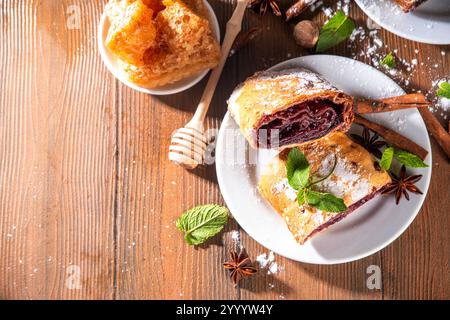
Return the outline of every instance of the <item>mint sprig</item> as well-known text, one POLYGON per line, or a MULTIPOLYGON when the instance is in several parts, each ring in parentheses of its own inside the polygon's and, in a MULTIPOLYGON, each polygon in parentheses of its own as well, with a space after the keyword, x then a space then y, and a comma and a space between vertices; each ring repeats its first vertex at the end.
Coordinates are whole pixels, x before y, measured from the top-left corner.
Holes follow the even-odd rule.
POLYGON ((428 165, 424 163, 422 159, 421 159, 416 155, 403 150, 394 148, 394 158, 396 159, 407 167, 417 168, 421 168, 428 167, 428 165))
POLYGON ((395 61, 394 57, 392 53, 390 53, 386 55, 380 62, 381 65, 388 68, 394 68, 395 66, 395 61))
POLYGON ((318 41, 316 48, 316 52, 322 52, 328 49, 337 45, 349 37, 352 33, 355 28, 354 22, 348 17, 345 14, 342 10, 340 10, 321 28, 318 41))
POLYGON ((394 154, 394 149, 393 147, 389 147, 384 150, 381 158, 380 163, 381 168, 382 168, 387 171, 391 166, 394 154))
POLYGON ((317 208, 324 211, 333 212, 342 212, 348 209, 342 198, 335 197, 335 196, 329 193, 325 193, 319 192, 309 189, 306 194, 306 200, 308 204, 317 208))
POLYGON ((184 233, 185 241, 190 245, 197 245, 201 244, 221 231, 228 220, 228 209, 219 205, 212 204, 208 205, 203 205, 195 207, 185 212, 177 219, 176 224, 177 228, 184 233))
POLYGON ((436 93, 437 96, 445 98, 450 99, 450 83, 448 82, 442 82, 439 84, 439 88, 436 93))
POLYGON ((300 206, 306 203, 308 205, 327 212, 342 212, 347 210, 347 207, 342 199, 335 196, 329 193, 319 192, 312 189, 312 186, 327 179, 334 171, 337 163, 337 159, 335 156, 335 161, 332 170, 324 177, 314 181, 310 175, 310 166, 304 154, 297 148, 292 148, 289 153, 286 165, 288 181, 292 188, 298 191, 297 196, 297 201, 300 206))
POLYGON ((306 186, 308 182, 310 171, 310 167, 308 162, 306 158, 302 152, 298 148, 294 148, 289 152, 287 162, 287 176, 289 184, 296 190, 306 186))
POLYGON ((391 166, 392 162, 394 158, 402 164, 407 167, 418 168, 424 168, 429 166, 420 158, 416 155, 403 150, 392 147, 387 147, 383 152, 382 157, 380 161, 380 166, 385 170, 389 170, 391 166))

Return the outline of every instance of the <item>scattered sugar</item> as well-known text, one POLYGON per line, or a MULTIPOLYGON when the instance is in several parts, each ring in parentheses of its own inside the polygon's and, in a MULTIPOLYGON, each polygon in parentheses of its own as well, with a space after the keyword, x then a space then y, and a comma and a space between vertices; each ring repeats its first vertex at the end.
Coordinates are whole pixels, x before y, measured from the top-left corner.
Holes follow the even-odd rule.
POLYGON ((450 99, 442 97, 442 98, 439 99, 439 104, 442 108, 444 111, 448 111, 450 107, 450 99))
POLYGON ((336 10, 341 10, 347 15, 349 14, 350 4, 350 0, 344 0, 342 1, 337 1, 336 4, 336 10))
POLYGON ((329 18, 331 18, 333 15, 333 10, 331 8, 325 7, 323 8, 322 9, 323 13, 329 18))
POLYGON ((240 235, 239 231, 235 230, 234 229, 231 233, 231 239, 235 242, 240 242, 240 235))
MULTIPOLYGON (((350 194, 352 198, 352 202, 356 202, 366 196, 370 191, 370 185, 367 179, 361 178, 361 174, 358 173, 359 168, 354 168, 351 163, 342 158, 337 157, 336 167, 331 176, 325 180, 317 184, 317 186, 321 191, 328 192, 338 197, 343 198, 345 195, 350 194)), ((321 162, 318 171, 318 175, 324 177, 332 170, 335 160, 335 154, 328 154, 321 162)), ((320 220, 321 215, 316 218, 320 220)))
POLYGON ((262 253, 256 257, 256 260, 259 264, 260 268, 265 268, 270 261, 269 260, 266 253, 262 253))
POLYGON ((278 194, 284 191, 285 194, 288 199, 292 201, 295 201, 297 197, 297 193, 296 190, 291 187, 288 182, 287 178, 284 178, 284 179, 280 181, 273 186, 273 192, 276 194, 278 194))
POLYGON ((294 201, 296 200, 297 196, 297 192, 290 186, 289 185, 287 189, 286 187, 285 193, 286 197, 291 200, 294 201))
POLYGON ((274 263, 271 264, 268 270, 268 274, 276 274, 278 271, 278 264, 274 262, 274 263))
POLYGON ((275 256, 273 252, 271 250, 267 256, 266 252, 261 254, 256 257, 256 261, 258 262, 260 268, 266 270, 268 275, 274 274, 278 273, 282 269, 275 260, 275 256))
POLYGON ((237 230, 232 230, 230 233, 231 241, 232 239, 232 244, 235 250, 242 250, 243 248, 242 243, 241 245, 241 241, 240 232, 237 230))
POLYGON ((313 12, 318 8, 322 6, 323 5, 323 1, 322 0, 316 1, 312 1, 310 0, 308 1, 313 3, 309 6, 310 11, 313 12))
POLYGON ((323 211, 321 210, 317 210, 313 213, 312 218, 317 225, 322 225, 324 222, 323 211))
POLYGON ((448 99, 444 97, 440 97, 436 96, 436 92, 438 89, 440 84, 445 81, 450 81, 450 78, 441 78, 436 80, 432 81, 432 85, 430 90, 429 91, 426 95, 433 102, 431 107, 429 107, 429 110, 434 113, 440 116, 445 120, 447 120, 449 115, 450 107, 450 99, 448 99))

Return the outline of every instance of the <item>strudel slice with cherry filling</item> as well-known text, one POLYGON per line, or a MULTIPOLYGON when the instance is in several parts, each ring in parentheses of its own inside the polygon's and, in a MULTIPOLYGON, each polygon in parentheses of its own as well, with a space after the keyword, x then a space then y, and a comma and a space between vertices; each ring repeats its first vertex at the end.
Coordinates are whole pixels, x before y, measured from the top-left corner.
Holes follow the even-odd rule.
POLYGON ((316 141, 298 146, 308 160, 310 167, 310 176, 314 176, 316 181, 333 171, 328 178, 312 187, 316 192, 329 193, 343 200, 347 208, 344 212, 329 212, 320 210, 305 203, 300 206, 297 200, 297 191, 290 186, 287 177, 286 162, 290 149, 285 149, 268 164, 260 179, 258 188, 260 193, 283 218, 298 243, 303 244, 314 235, 342 219, 359 207, 379 194, 382 190, 391 180, 389 174, 377 165, 374 159, 368 151, 348 138, 344 133, 338 132, 316 141))
POLYGON ((242 133, 252 147, 270 148, 287 147, 321 138, 332 132, 339 131, 344 132, 348 130, 354 118, 353 109, 353 98, 332 85, 325 79, 312 71, 301 68, 293 68, 280 71, 267 71, 258 73, 246 80, 235 89, 228 101, 228 108, 232 116, 239 126, 242 133))
POLYGON ((428 0, 395 0, 400 7, 401 7, 404 12, 409 12, 413 10, 426 1, 428 0))

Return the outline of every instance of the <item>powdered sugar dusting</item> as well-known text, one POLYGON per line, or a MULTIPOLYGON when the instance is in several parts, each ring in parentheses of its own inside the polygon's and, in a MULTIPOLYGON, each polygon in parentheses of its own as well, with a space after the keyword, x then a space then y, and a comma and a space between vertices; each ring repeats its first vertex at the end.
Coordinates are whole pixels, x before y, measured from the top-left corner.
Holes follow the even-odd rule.
POLYGON ((436 92, 441 84, 441 83, 446 82, 450 82, 450 77, 446 78, 442 78, 432 81, 432 86, 431 90, 427 93, 428 98, 432 100, 433 104, 429 107, 430 111, 441 117, 445 120, 447 120, 449 115, 450 107, 450 99, 443 97, 436 96, 436 92))
MULTIPOLYGON (((361 177, 359 166, 350 162, 343 158, 336 157, 336 166, 331 176, 325 180, 316 185, 320 191, 331 193, 337 197, 344 198, 345 195, 351 195, 351 201, 356 202, 370 193, 370 185, 368 180, 361 177)), ((333 168, 335 160, 335 154, 330 154, 322 160, 318 170, 318 176, 325 177, 333 168)))
POLYGON ((287 178, 284 178, 273 186, 273 190, 271 191, 275 194, 278 194, 282 192, 284 192, 285 196, 291 201, 295 201, 297 197, 297 191, 290 186, 287 178))
POLYGON ((266 252, 261 254, 256 257, 256 261, 258 262, 260 269, 263 269, 267 271, 267 274, 274 274, 278 273, 282 269, 279 265, 275 260, 275 256, 273 252, 271 250, 268 255, 266 252))

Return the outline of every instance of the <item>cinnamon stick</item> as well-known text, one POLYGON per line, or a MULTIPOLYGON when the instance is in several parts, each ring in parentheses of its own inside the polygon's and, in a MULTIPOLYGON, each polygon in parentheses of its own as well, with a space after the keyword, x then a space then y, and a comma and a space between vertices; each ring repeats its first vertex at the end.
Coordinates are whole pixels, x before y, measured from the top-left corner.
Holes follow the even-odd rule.
POLYGON ((286 12, 286 21, 288 21, 298 16, 309 6, 318 0, 299 0, 296 2, 290 7, 288 9, 286 12))
POLYGON ((417 155, 423 160, 424 160, 429 152, 411 140, 390 129, 383 126, 379 124, 373 122, 359 115, 355 115, 354 123, 360 124, 377 133, 377 134, 385 139, 387 143, 393 146, 404 150, 417 155))
POLYGON ((400 110, 411 108, 422 108, 430 106, 432 104, 426 100, 425 95, 416 93, 414 94, 408 94, 389 98, 379 99, 355 99, 355 112, 360 114, 375 113, 386 112, 400 110))
POLYGON ((446 132, 444 128, 431 112, 427 109, 419 109, 423 119, 426 124, 428 130, 435 139, 446 154, 449 159, 450 157, 450 134, 446 132))

